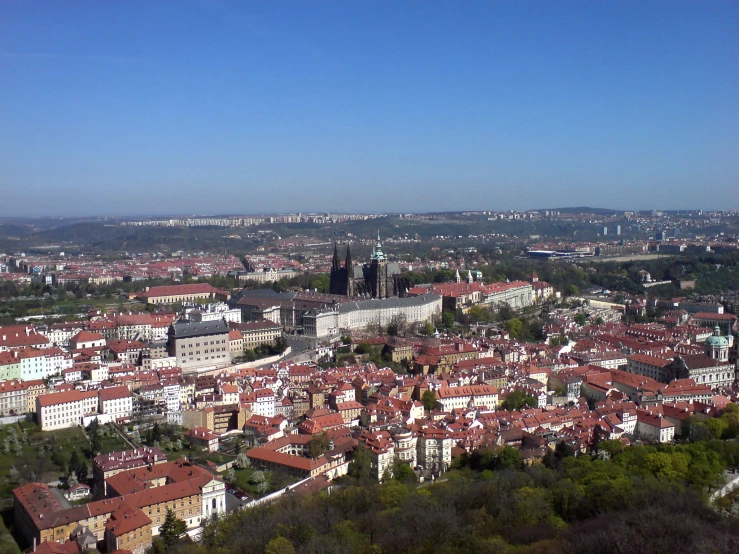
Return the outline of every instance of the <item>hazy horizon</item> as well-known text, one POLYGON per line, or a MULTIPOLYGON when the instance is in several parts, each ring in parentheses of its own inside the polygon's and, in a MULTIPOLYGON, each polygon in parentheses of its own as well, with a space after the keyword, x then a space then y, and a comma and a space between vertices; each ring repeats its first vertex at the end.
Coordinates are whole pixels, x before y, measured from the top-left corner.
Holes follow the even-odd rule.
POLYGON ((166 217, 170 215, 318 213, 421 213, 455 211, 556 209, 541 206, 599 206, 615 210, 739 209, 739 40, 739 2, 557 2, 291 2, 247 3, 223 0, 191 0, 174 3, 118 2, 32 3, 9 0, 0 4, 0 64, 3 123, 0 127, 0 216, 9 217, 166 217))

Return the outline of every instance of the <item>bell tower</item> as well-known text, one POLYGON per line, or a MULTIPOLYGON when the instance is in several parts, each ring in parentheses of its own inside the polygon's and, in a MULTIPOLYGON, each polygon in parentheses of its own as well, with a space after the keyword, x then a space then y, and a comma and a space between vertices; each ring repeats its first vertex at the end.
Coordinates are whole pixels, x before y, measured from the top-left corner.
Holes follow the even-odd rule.
POLYGON ((388 278, 387 257, 383 251, 379 232, 378 230, 376 246, 374 246, 370 264, 371 268, 371 293, 374 298, 387 298, 390 296, 388 292, 388 278))

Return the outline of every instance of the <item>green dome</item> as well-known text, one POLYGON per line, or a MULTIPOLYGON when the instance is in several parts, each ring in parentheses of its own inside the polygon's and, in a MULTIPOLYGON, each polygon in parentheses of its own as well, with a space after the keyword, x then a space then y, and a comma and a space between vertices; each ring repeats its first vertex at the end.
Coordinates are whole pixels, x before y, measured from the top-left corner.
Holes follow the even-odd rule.
POLYGON ((714 329, 714 334, 708 338, 705 342, 705 346, 714 348, 721 347, 727 347, 728 349, 729 344, 727 339, 720 335, 720 329, 717 325, 714 329))
POLYGON ((728 341, 725 337, 719 336, 709 336, 704 345, 708 346, 719 347, 723 346, 728 347, 728 341))

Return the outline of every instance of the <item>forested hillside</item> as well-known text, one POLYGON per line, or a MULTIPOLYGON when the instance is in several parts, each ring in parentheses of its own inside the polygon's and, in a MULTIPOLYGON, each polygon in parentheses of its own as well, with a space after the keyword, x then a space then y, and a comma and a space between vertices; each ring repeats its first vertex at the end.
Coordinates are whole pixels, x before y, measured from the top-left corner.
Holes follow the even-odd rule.
POLYGON ((718 441, 672 446, 622 448, 615 440, 600 445, 598 456, 575 456, 562 444, 540 465, 523 468, 516 450, 482 451, 458 459, 454 469, 431 486, 390 480, 381 485, 373 484, 354 463, 353 476, 330 494, 292 495, 270 506, 238 512, 206 527, 202 545, 156 541, 154 552, 198 554, 263 553, 501 553, 588 553, 719 553, 739 551, 739 519, 706 505, 707 493, 726 466, 739 462, 739 443, 718 441))

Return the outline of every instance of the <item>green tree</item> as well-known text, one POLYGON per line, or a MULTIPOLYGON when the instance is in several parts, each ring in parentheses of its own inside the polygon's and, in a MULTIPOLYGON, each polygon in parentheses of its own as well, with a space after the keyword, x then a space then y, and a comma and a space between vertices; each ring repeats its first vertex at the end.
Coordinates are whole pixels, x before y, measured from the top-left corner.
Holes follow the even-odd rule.
POLYGON ((502 409, 511 411, 515 410, 519 410, 525 407, 536 407, 538 404, 537 400, 533 397, 528 395, 524 392, 516 389, 507 396, 501 405, 502 409))
POLYGON ((498 318, 503 321, 506 321, 515 317, 515 313, 509 304, 505 303, 499 306, 498 311, 498 318))
POLYGON ((247 457, 245 453, 239 453, 236 458, 234 462, 235 467, 239 469, 244 469, 250 467, 250 461, 248 457, 247 457))
POLYGON ((265 548, 265 554, 295 554, 296 551, 293 545, 286 537, 279 536, 270 540, 267 544, 265 548))
POLYGON ((470 308, 467 314, 472 322, 479 322, 481 321, 486 322, 491 320, 491 314, 490 310, 479 305, 475 305, 470 308))
POLYGON ((731 402, 724 410, 721 419, 727 423, 727 427, 723 434, 723 438, 729 439, 736 438, 739 434, 739 406, 731 402))
POLYGON ((357 479, 361 482, 371 481, 375 476, 372 465, 372 461, 366 447, 362 444, 360 444, 354 449, 353 458, 349 466, 348 471, 349 475, 357 479))
POLYGON ((155 422, 152 428, 150 433, 151 439, 150 439, 152 443, 156 442, 160 442, 163 436, 161 428, 158 422, 155 422))
POLYGON ((579 294, 580 291, 578 287, 574 285, 568 285, 565 289, 565 294, 569 296, 573 296, 579 294))
POLYGON ((624 451, 625 447, 621 441, 613 439, 608 440, 604 440, 599 443, 598 448, 606 452, 611 458, 624 451))
POLYGON ((368 343, 364 342, 359 344, 358 344, 355 349, 355 353, 360 354, 369 354, 372 350, 370 345, 368 343))
POLYGON ((578 325, 583 326, 587 321, 587 315, 584 313, 580 312, 575 316, 574 320, 578 325))
POLYGON ((21 481, 21 477, 20 473, 16 467, 12 466, 7 475, 5 481, 9 484, 17 484, 21 481))
POLYGON ((434 334, 435 329, 433 323, 430 321, 426 321, 424 328, 425 334, 429 336, 434 334))
POLYGON ((436 395, 434 391, 429 389, 422 394, 421 401, 423 405, 425 410, 431 411, 435 408, 436 404, 436 395))
POLYGON ((270 349, 272 354, 282 354, 287 349, 288 345, 287 341, 284 336, 280 336, 275 339, 274 344, 270 349))
POLYGON ((524 328, 524 324, 522 320, 516 317, 507 320, 505 325, 511 339, 517 339, 522 338, 524 328))
POLYGON ((90 457, 93 458, 101 452, 102 448, 102 442, 100 426, 96 417, 87 427, 87 432, 90 442, 90 457))
POLYGON ((517 449, 510 447, 504 447, 496 457, 496 469, 519 469, 522 465, 519 451, 517 449))
POLYGON ((450 311, 444 311, 442 315, 442 324, 444 328, 449 329, 453 328, 455 323, 455 314, 450 311))
POLYGON ((160 536, 167 546, 171 546, 178 540, 181 535, 185 533, 187 527, 185 522, 177 518, 175 512, 168 508, 166 512, 165 520, 164 521, 159 529, 160 536))
POLYGON ((724 434, 728 430, 729 426, 728 422, 722 418, 709 418, 702 422, 702 424, 705 428, 709 430, 711 438, 720 439, 724 434))
POLYGON ((308 445, 308 457, 313 458, 317 458, 321 456, 328 450, 329 444, 329 439, 327 433, 323 432, 313 437, 310 441, 308 445))
POLYGON ((393 460, 393 479, 400 482, 404 483, 413 481, 414 483, 416 480, 416 475, 415 473, 409 464, 397 457, 393 460))
POLYGON ((326 274, 318 274, 313 280, 311 284, 311 288, 317 289, 318 292, 323 293, 328 293, 330 284, 329 276, 326 274))
POLYGON ((74 472, 77 477, 78 482, 82 482, 86 481, 88 474, 88 469, 87 464, 83 457, 80 456, 78 450, 75 449, 70 456, 70 459, 67 466, 70 473, 74 472))
POLYGON ((400 506, 404 500, 408 498, 409 494, 408 488, 397 480, 389 479, 384 479, 384 483, 379 492, 378 499, 383 506, 387 508, 396 508, 400 506))

